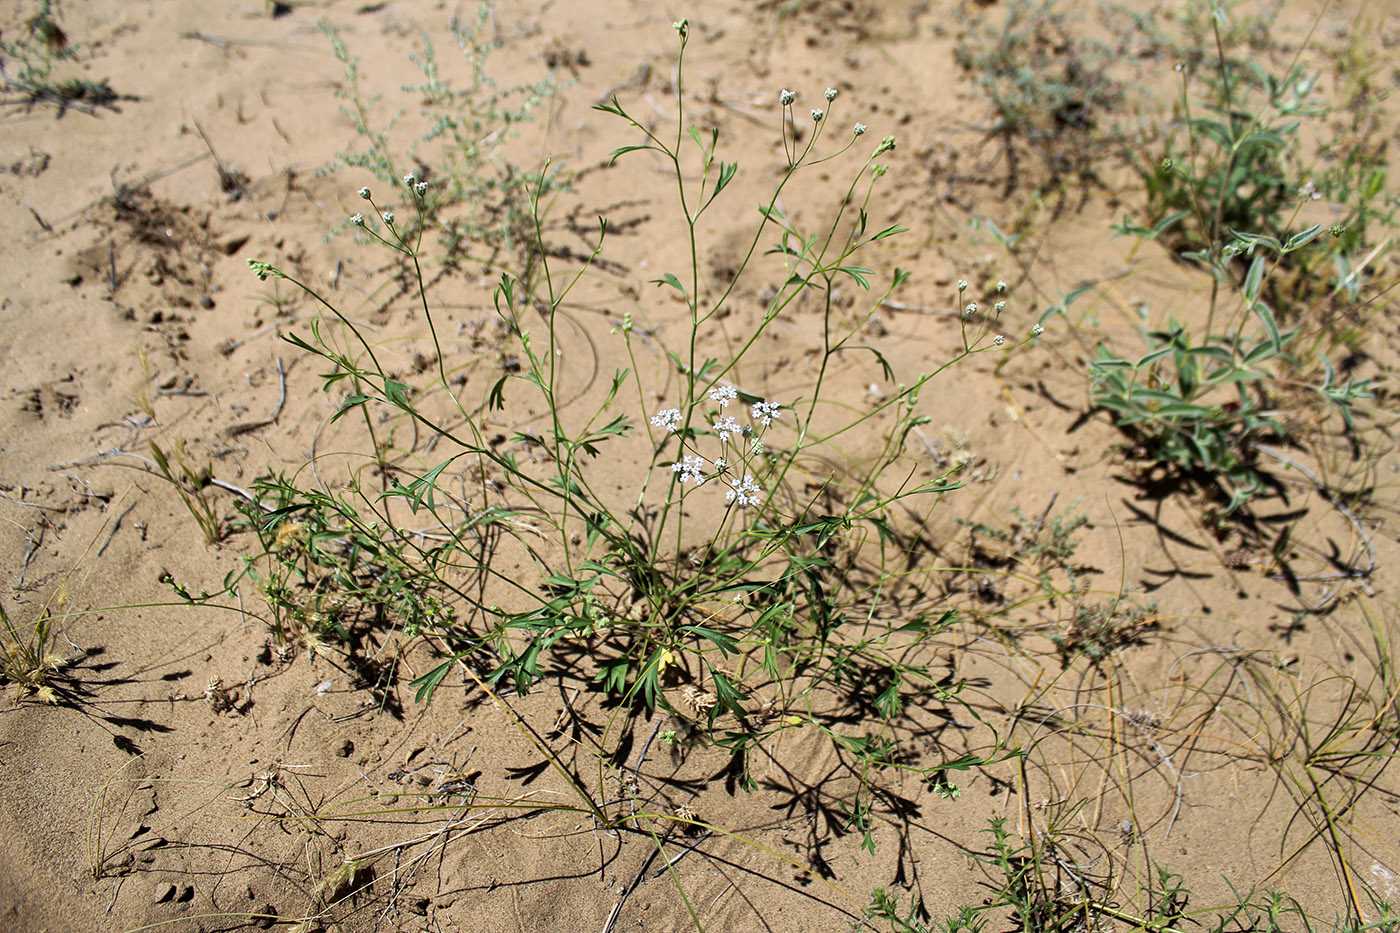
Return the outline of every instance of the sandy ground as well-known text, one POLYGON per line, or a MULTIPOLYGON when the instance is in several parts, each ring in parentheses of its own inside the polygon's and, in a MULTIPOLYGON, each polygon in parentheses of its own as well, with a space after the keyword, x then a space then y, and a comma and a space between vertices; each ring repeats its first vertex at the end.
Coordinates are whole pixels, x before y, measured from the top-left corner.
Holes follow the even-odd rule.
MULTIPOLYGON (((1101 285, 1031 348, 969 360, 922 392, 929 456, 965 458, 967 487, 945 498, 929 528, 930 561, 950 565, 948 592, 986 614, 948 641, 948 675, 966 679, 987 728, 911 705, 899 727, 920 767, 981 747, 994 727, 1028 755, 963 775, 955 801, 896 771, 877 776, 875 853, 829 807, 856 787, 821 735, 797 730, 757 767, 758 791, 736 790, 722 749, 647 743, 669 716, 630 723, 626 753, 652 799, 721 830, 667 837, 672 878, 646 835, 606 832, 575 811, 548 809, 570 793, 522 732, 465 677, 450 676, 431 705, 416 704, 408 682, 436 663, 432 645, 382 628, 352 648, 282 651, 230 595, 217 607, 181 605, 163 577, 212 593, 254 543, 245 531, 208 547, 179 498, 147 461, 153 440, 236 487, 357 438, 320 386, 322 365, 277 337, 308 330, 315 305, 248 274, 251 257, 292 269, 371 327, 405 373, 431 345, 411 297, 386 286, 395 269, 382 252, 331 231, 357 209, 365 171, 317 172, 357 141, 335 95, 346 76, 317 20, 326 20, 358 58, 380 122, 405 109, 402 149, 417 130, 411 56, 432 36, 449 77, 469 75, 446 30, 457 4, 420 2, 253 3, 69 0, 61 23, 80 53, 70 72, 108 80, 121 99, 92 113, 12 105, 0 120, 0 356, 5 362, 0 437, 3 601, 16 624, 54 607, 66 666, 58 705, 27 697, 0 716, 0 928, 18 930, 325 928, 337 930, 680 930, 757 930, 846 930, 882 885, 938 916, 987 897, 986 821, 1002 815, 1015 839, 1055 832, 1069 874, 1114 878, 1111 898, 1128 914, 1145 908, 1128 878, 1158 862, 1186 875, 1205 908, 1237 888, 1282 886, 1326 917, 1344 909, 1343 889, 1395 893, 1397 791, 1387 772, 1340 810, 1350 874, 1343 878, 1279 767, 1303 718, 1321 730, 1341 700, 1327 678, 1368 678, 1367 620, 1394 634, 1397 454, 1378 435, 1358 460, 1329 440, 1291 453, 1339 482, 1370 475, 1375 493, 1350 522, 1296 472, 1258 506, 1259 533, 1207 534, 1203 503, 1185 492, 1146 496, 1106 414, 1090 411, 1084 365, 1097 338, 1123 339, 1139 301, 1191 318, 1207 285, 1161 253, 1106 236, 1123 211, 1115 174, 1062 212, 1023 183, 1008 192, 981 98, 952 56, 960 19, 948 3, 713 4, 691 11, 642 2, 499 3, 485 29, 502 43, 488 66, 503 84, 555 77, 563 85, 507 147, 521 166, 551 157, 573 180, 551 209, 548 239, 561 255, 587 253, 597 215, 615 228, 600 262, 568 307, 565 376, 586 391, 625 360, 612 330, 627 312, 664 347, 685 335, 684 308, 649 281, 686 263, 666 178, 643 158, 608 167, 608 153, 634 136, 591 106, 615 94, 635 114, 673 133, 674 18, 691 15, 685 93, 695 123, 720 129, 724 157, 741 163, 726 213, 706 216, 702 273, 720 286, 742 254, 757 205, 781 169, 777 96, 787 86, 813 107, 827 85, 841 89, 831 119, 899 137, 873 223, 911 228, 871 260, 916 272, 871 328, 897 371, 927 369, 958 349, 953 281, 1010 283, 1004 331, 1024 335, 1046 307, 1084 281, 1101 285), (1069 610, 998 581, 1010 558, 954 518, 1005 527, 1024 515, 1086 514, 1073 564, 1100 598, 1128 589, 1155 606, 1148 629, 1110 667, 1062 667, 1049 642, 1069 610), (1013 260, 973 218, 1029 232, 1013 260), (1364 578, 1312 579, 1360 560, 1365 527, 1376 569, 1364 578), (473 806, 441 789, 463 781, 518 808, 473 806), (1285 525, 1290 582, 1265 558, 1285 525), (1267 659, 1267 676, 1245 685, 1244 658, 1267 659), (1261 683, 1289 684, 1271 706, 1261 683)), ((510 701, 584 775, 589 741, 611 716, 585 656, 544 689, 510 701)), ((433 282, 451 357, 474 360, 473 381, 496 366, 489 271, 469 262, 433 282)), ((812 378, 816 315, 801 308, 772 329, 746 379, 775 397, 796 395, 812 378)), ((740 339, 762 315, 763 273, 745 282, 711 343, 740 339)), ((879 367, 862 360, 832 374, 840 398, 858 408, 879 399, 879 367)), ((1388 373, 1396 360, 1396 315, 1380 308, 1362 374, 1388 373)), ((844 184, 837 169, 787 200, 793 215, 817 216, 844 184)), ((1169 84, 1169 61, 1129 60, 1139 88, 1169 84)), ((660 353, 641 363, 660 404, 676 378, 660 353)), ((32 3, 0 9, 5 37, 21 33, 32 3)), ((235 494, 218 488, 219 508, 230 517, 235 494)))

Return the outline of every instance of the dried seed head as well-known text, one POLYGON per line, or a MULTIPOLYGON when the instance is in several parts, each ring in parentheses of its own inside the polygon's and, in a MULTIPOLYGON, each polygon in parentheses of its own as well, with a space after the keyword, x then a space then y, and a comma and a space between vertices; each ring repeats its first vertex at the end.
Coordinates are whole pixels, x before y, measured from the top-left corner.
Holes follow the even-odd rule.
POLYGON ((716 697, 692 685, 686 685, 682 691, 682 697, 685 703, 698 714, 707 714, 717 703, 716 697))

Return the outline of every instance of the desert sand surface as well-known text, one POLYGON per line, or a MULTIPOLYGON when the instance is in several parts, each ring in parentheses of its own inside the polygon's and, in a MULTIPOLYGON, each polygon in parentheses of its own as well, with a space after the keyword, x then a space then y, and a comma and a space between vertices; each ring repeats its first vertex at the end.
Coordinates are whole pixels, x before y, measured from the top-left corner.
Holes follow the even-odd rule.
POLYGON ((1291 354, 1244 385, 1258 417, 1246 427, 1231 383, 1203 401, 1239 471, 1230 479, 1169 461, 1094 388, 1093 360, 1142 357, 1146 332, 1223 335, 1201 361, 1242 357, 1263 326, 1247 305, 1251 253, 1212 277, 1171 225, 1158 237, 1114 234, 1167 213, 1146 189, 1215 152, 1181 105, 1205 97, 1217 49, 1206 5, 838 0, 727 3, 555 2, 69 0, 0 5, 4 92, 0 126, 0 559, 7 664, 0 718, 0 929, 20 931, 1206 930, 1395 928, 1400 866, 1397 629, 1396 230, 1394 8, 1382 3, 1229 4, 1220 35, 1231 57, 1318 81, 1279 136, 1285 187, 1235 179, 1181 203, 1227 239, 1270 198, 1289 235, 1320 223, 1316 261, 1268 259, 1264 290, 1291 354), (665 411, 692 403, 705 484, 687 484, 665 411), (843 273, 810 250, 862 240, 843 273), (1316 386, 1353 387, 1348 421, 1316 386), (1228 502, 1244 476, 1261 480, 1242 506, 1228 502))

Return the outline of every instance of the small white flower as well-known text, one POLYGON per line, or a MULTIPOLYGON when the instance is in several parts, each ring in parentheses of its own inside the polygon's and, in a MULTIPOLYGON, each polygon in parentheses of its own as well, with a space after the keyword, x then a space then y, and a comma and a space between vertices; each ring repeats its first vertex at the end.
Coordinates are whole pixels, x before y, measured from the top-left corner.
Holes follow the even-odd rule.
POLYGON ((853 130, 855 136, 862 136, 867 130, 867 125, 860 123, 855 123, 853 130))
POLYGON ((754 480, 751 474, 745 474, 742 480, 737 477, 731 480, 731 489, 726 492, 726 501, 737 502, 739 506, 757 505, 761 503, 763 489, 754 480))
POLYGON ((1005 282, 1001 280, 997 281, 995 289, 998 294, 1005 292, 1007 287, 1005 282))
POLYGON ((760 455, 765 451, 765 446, 760 438, 752 437, 750 445, 750 451, 751 455, 756 456, 760 455))
POLYGON ((719 421, 714 423, 712 428, 716 434, 718 434, 722 442, 729 442, 732 436, 741 434, 742 430, 733 417, 727 417, 719 421))
POLYGON ((780 98, 782 105, 786 106, 792 104, 795 99, 795 93, 783 88, 781 92, 780 98))
POLYGON ((1309 180, 1306 184, 1301 187, 1300 192, 1301 197, 1305 200, 1316 200, 1321 198, 1322 194, 1316 190, 1315 181, 1309 180))
POLYGON ((727 470, 728 466, 728 461, 724 458, 717 458, 713 464, 716 471, 721 473, 727 470))
POLYGON ((957 289, 959 293, 964 292, 968 287, 968 283, 964 280, 959 279, 957 283, 957 289))
POLYGON ((427 182, 418 182, 414 187, 414 191, 417 196, 421 198, 425 195, 428 187, 427 182))
POLYGON ((812 109, 811 116, 814 122, 820 122, 824 115, 824 111, 820 109, 812 109))
POLYGON ((682 420, 681 410, 674 408, 667 408, 659 411, 650 418, 650 424, 674 433, 678 430, 682 420))
POLYGON ((977 313, 978 307, 976 303, 972 302, 967 305, 966 310, 966 315, 969 317, 973 317, 977 313))
POLYGON ((385 210, 382 215, 384 223, 391 226, 394 222, 394 216, 393 212, 389 210, 385 210))
POLYGON ((702 457, 691 455, 685 455, 681 461, 677 461, 672 464, 673 472, 677 474, 681 483, 691 482, 698 486, 705 482, 705 462, 702 457))
POLYGON ((356 213, 349 218, 350 224, 354 226, 363 226, 365 221, 363 213, 356 213))
POLYGON ((1003 311, 1006 305, 1006 300, 1000 300, 995 303, 993 307, 994 312, 998 314, 1003 311))
POLYGON ((763 401, 752 404, 752 417, 765 427, 769 426, 779 417, 780 405, 776 403, 763 401))
POLYGON ((827 88, 824 93, 825 99, 829 102, 833 101, 839 93, 837 89, 833 88, 827 88))
POLYGON ((362 199, 370 200, 371 196, 370 189, 366 186, 359 189, 358 194, 362 199))
POLYGON ((1039 323, 1037 323, 1031 327, 1030 333, 1034 337, 1040 336, 1044 331, 1044 327, 1039 323))
POLYGON ((403 178, 404 185, 411 189, 414 187, 417 181, 416 175, 412 173, 408 173, 403 178))
POLYGON ((730 403, 737 398, 737 391, 734 386, 719 385, 710 389, 708 393, 708 398, 713 401, 718 403, 722 408, 727 408, 730 403))
POLYGON ((996 335, 994 338, 994 344, 999 347, 1004 345, 1005 340, 1004 336, 1000 335, 996 335))

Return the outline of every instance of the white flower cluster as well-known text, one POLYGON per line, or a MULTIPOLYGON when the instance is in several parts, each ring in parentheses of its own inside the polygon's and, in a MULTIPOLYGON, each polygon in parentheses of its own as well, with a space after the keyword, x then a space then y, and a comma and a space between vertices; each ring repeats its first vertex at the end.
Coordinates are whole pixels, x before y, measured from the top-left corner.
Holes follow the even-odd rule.
POLYGON ((682 414, 680 410, 675 408, 668 408, 657 411, 650 419, 650 423, 655 426, 666 430, 671 433, 675 433, 680 426, 682 419, 682 414))
POLYGON ((728 443, 733 435, 738 435, 742 433, 742 429, 733 417, 725 417, 719 421, 712 423, 712 429, 720 438, 723 443, 728 443))
POLYGON ((697 455, 685 455, 682 459, 672 464, 672 469, 678 476, 681 483, 692 482, 697 486, 705 483, 705 461, 697 455))
MULTIPOLYGON (((723 475, 731 472, 731 463, 739 471, 730 477, 730 488, 726 493, 726 500, 740 507, 762 505, 765 491, 752 473, 744 469, 750 458, 762 454, 765 448, 758 435, 781 417, 781 404, 760 399, 750 405, 752 424, 742 424, 732 415, 721 415, 709 423, 710 429, 719 439, 723 452, 734 457, 718 456, 710 464, 701 454, 684 452, 669 466, 680 484, 703 485, 712 475, 723 475)), ((650 424, 669 433, 680 433, 687 420, 680 408, 665 408, 656 411, 649 419, 650 424)), ((716 384, 708 389, 705 397, 723 410, 739 399, 738 389, 731 385, 716 384)), ((690 438, 683 436, 683 444, 690 438)))
POLYGON ((778 418, 781 406, 776 403, 763 401, 752 404, 752 418, 765 427, 771 426, 774 420, 778 418))
POLYGON ((754 480, 751 474, 745 474, 742 480, 735 478, 731 480, 731 489, 726 492, 726 501, 735 502, 740 506, 761 505, 763 489, 754 480))
POLYGON ((727 408, 729 404, 737 398, 737 389, 732 386, 727 386, 719 385, 710 389, 708 393, 708 398, 720 404, 721 408, 727 408))

